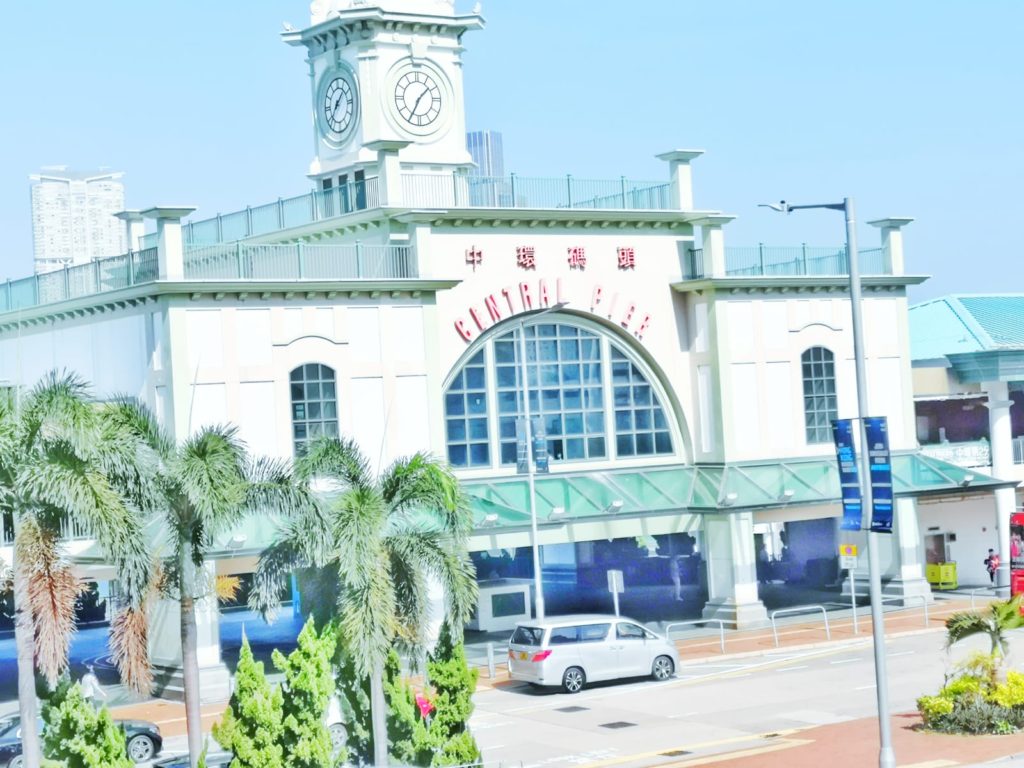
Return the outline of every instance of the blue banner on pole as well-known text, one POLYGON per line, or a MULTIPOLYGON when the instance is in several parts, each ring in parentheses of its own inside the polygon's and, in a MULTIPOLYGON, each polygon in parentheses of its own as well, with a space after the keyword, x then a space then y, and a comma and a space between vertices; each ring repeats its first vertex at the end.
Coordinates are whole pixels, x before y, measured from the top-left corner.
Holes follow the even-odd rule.
POLYGON ((839 472, 843 510, 843 517, 839 527, 844 530, 862 530, 863 505, 853 433, 852 420, 846 419, 833 421, 833 432, 839 472))
POLYGON ((864 422, 870 471, 870 481, 872 492, 871 531, 891 534, 893 518, 893 494, 891 458, 886 417, 865 417, 864 422))

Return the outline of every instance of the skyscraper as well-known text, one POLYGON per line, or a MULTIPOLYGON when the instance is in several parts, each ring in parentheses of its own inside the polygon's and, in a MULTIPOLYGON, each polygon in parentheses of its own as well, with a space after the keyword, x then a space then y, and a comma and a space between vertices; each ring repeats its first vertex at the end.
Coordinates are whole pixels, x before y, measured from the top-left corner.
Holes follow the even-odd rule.
POLYGON ((123 223, 113 215, 124 209, 124 187, 120 180, 124 174, 120 172, 74 172, 63 166, 49 166, 30 176, 35 273, 40 273, 88 262, 94 259, 124 253, 127 249, 123 223))
POLYGON ((502 137, 501 132, 490 130, 474 131, 467 133, 467 147, 474 162, 477 166, 471 175, 494 177, 500 177, 504 176, 502 137))

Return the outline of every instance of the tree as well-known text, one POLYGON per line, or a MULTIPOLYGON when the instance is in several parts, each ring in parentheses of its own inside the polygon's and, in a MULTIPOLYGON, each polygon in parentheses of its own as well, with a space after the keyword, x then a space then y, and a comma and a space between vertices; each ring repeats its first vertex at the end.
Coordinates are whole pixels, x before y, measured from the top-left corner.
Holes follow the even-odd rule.
MULTIPOLYGON (((15 541, 12 574, 15 609, 15 633, 23 752, 26 768, 38 768, 40 756, 35 684, 35 664, 52 686, 67 666, 67 656, 74 625, 74 602, 80 589, 61 544, 62 526, 75 525, 93 531, 100 548, 118 572, 128 604, 115 621, 121 622, 141 605, 149 579, 149 556, 142 536, 142 522, 154 499, 148 477, 154 458, 149 449, 109 417, 110 406, 91 402, 87 385, 73 374, 52 372, 27 393, 13 388, 0 389, 0 517, 14 528, 15 541)), ((127 644, 118 658, 125 683, 143 691, 148 679, 131 675, 131 669, 148 668, 145 638, 129 637, 131 626, 121 631, 127 644)))
POLYGON ((228 531, 250 513, 297 515, 309 502, 303 487, 292 482, 290 470, 285 462, 250 458, 232 426, 214 426, 203 429, 179 445, 161 429, 149 409, 128 400, 122 400, 111 418, 149 445, 159 459, 152 474, 166 517, 168 558, 164 561, 160 588, 163 593, 179 602, 185 711, 190 762, 195 767, 202 751, 202 741, 195 601, 210 594, 214 588, 202 574, 203 565, 217 535, 228 531))
POLYGON ((282 721, 282 694, 279 686, 271 688, 264 674, 263 663, 255 661, 247 640, 244 636, 235 677, 235 687, 223 719, 213 726, 213 736, 223 748, 232 752, 234 756, 229 768, 280 768, 284 765, 281 739, 284 732, 282 721))
MULTIPOLYGON (((1011 630, 1024 626, 1024 617, 1021 612, 1021 608, 1024 595, 1018 595, 1009 600, 993 602, 989 605, 986 613, 969 611, 955 613, 948 618, 945 625, 947 630, 946 648, 967 637, 979 634, 987 635, 991 644, 990 656, 994 659, 1005 656, 1008 651, 1008 638, 1007 633, 1011 630)), ((990 672, 993 685, 998 672, 998 665, 992 664, 990 672)))
POLYGON ((45 725, 43 736, 44 753, 48 759, 56 761, 64 768, 132 768, 132 761, 127 757, 125 732, 113 720, 105 707, 98 711, 83 697, 80 685, 63 681, 51 697, 43 712, 45 725))
POLYGON ((325 489, 318 502, 287 521, 279 530, 276 542, 261 554, 249 603, 265 614, 273 612, 287 576, 297 568, 333 566, 337 573, 337 616, 339 640, 354 665, 356 676, 369 676, 374 765, 388 765, 387 710, 383 681, 385 659, 396 642, 409 650, 422 647, 429 609, 428 579, 436 579, 443 588, 448 619, 460 625, 467 620, 476 601, 475 572, 465 548, 472 521, 457 479, 446 465, 421 453, 397 461, 375 478, 365 457, 352 440, 320 439, 296 463, 296 477, 325 489))
POLYGON ((273 653, 273 662, 276 668, 285 675, 282 741, 285 768, 327 768, 335 762, 330 734, 323 720, 335 689, 335 682, 331 663, 335 649, 335 635, 329 628, 318 636, 313 620, 309 618, 298 637, 297 648, 286 657, 276 648, 273 653))
POLYGON ((468 729, 468 723, 474 708, 471 695, 475 692, 479 670, 468 666, 463 643, 455 634, 456 630, 446 621, 442 627, 438 642, 427 663, 430 682, 434 690, 433 702, 435 709, 430 726, 431 731, 442 747, 432 764, 436 766, 464 765, 476 763, 480 758, 480 750, 468 729))

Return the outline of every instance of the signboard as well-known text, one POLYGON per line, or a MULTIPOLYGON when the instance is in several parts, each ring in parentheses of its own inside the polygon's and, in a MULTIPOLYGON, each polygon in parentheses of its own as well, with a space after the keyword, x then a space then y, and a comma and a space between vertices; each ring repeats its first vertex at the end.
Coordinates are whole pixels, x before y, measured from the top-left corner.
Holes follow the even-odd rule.
POLYGON ((851 570, 856 569, 858 559, 856 556, 840 555, 840 569, 851 570))
POLYGON ((840 556, 849 556, 856 557, 858 553, 858 549, 857 545, 853 544, 840 544, 839 548, 839 552, 840 556))
POLYGON ((1019 512, 1010 515, 1010 567, 1011 577, 1010 584, 1012 597, 1024 592, 1024 513, 1019 512))
POLYGON ((868 455, 872 496, 871 524, 870 529, 874 532, 891 533, 893 518, 893 496, 891 460, 886 417, 864 417, 864 424, 868 455))
POLYGON ((608 570, 607 573, 608 587, 608 591, 616 594, 620 594, 624 592, 624 587, 623 570, 608 570))
POLYGON ((840 528, 844 530, 860 530, 862 526, 863 506, 853 435, 852 421, 847 419, 833 421, 833 433, 839 470, 843 515, 840 528))

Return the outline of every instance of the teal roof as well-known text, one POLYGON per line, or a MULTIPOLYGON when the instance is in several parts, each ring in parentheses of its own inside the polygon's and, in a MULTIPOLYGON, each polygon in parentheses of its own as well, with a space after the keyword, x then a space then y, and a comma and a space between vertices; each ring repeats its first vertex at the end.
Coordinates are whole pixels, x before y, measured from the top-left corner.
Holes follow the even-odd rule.
POLYGON ((924 360, 940 358, 948 355, 1024 348, 1024 294, 994 294, 990 295, 952 295, 913 306, 909 311, 912 360, 924 360))

